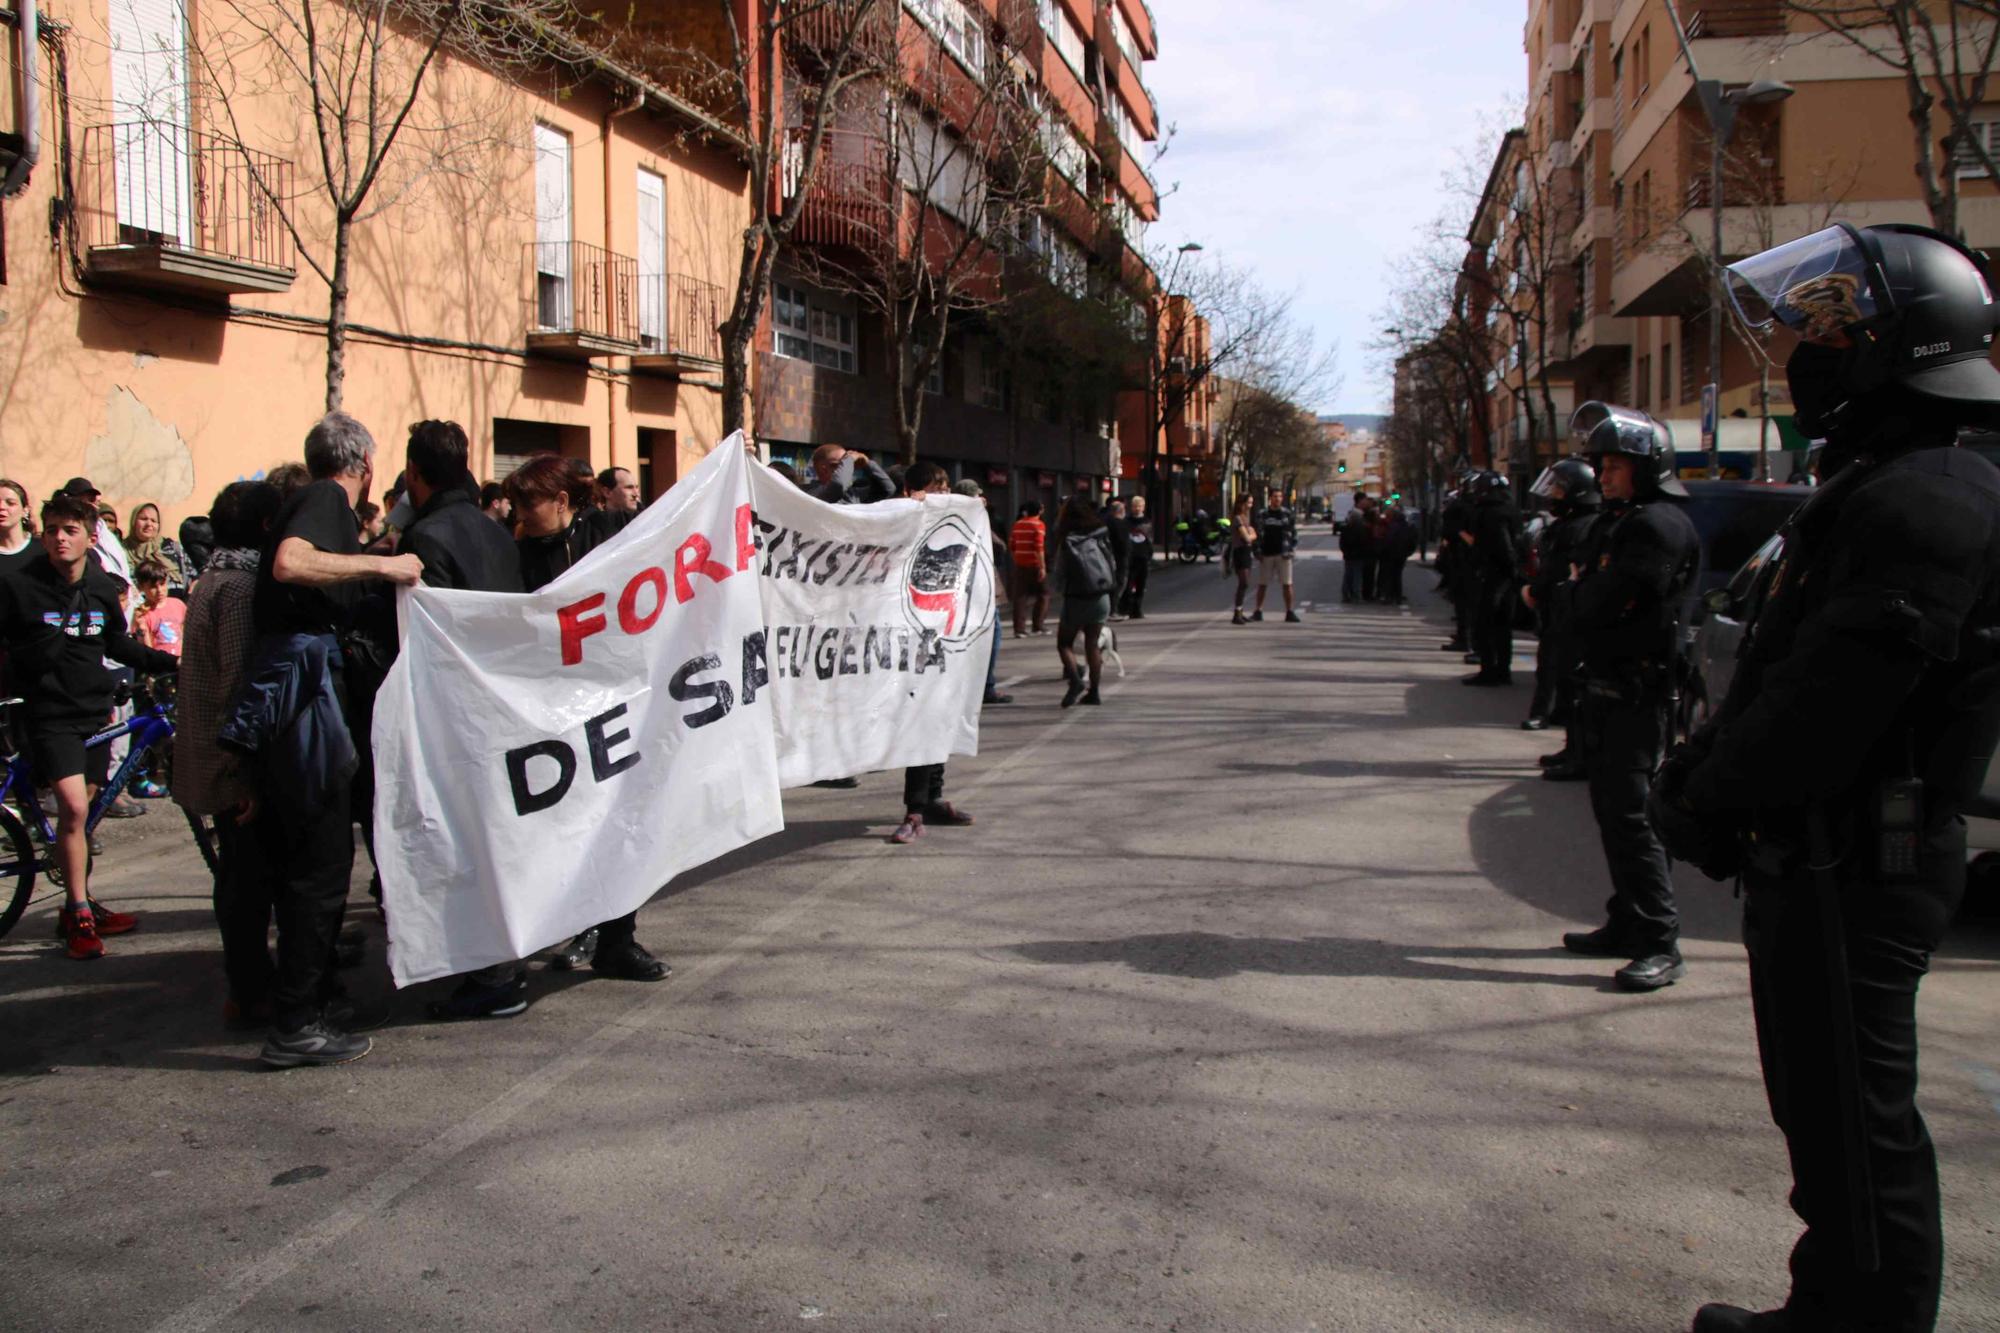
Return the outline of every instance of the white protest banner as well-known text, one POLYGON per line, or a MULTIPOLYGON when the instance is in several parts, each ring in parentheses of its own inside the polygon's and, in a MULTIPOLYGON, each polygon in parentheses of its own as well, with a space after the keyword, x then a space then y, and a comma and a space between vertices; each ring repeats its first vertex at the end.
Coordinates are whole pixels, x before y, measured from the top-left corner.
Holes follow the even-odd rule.
POLYGON ((535 594, 519 595, 416 589, 404 595, 401 653, 379 696, 375 719, 377 857, 391 929, 390 967, 399 986, 519 957, 638 907, 676 874, 783 827, 770 713, 738 691, 745 653, 759 650, 762 621, 744 451, 727 443, 619 534, 535 594))
POLYGON ((783 827, 780 787, 976 753, 979 706, 995 618, 990 530, 978 502, 953 496, 849 508, 820 503, 749 460, 734 436, 617 536, 534 595, 413 590, 403 596, 403 648, 375 707, 376 850, 391 925, 390 969, 399 986, 512 960, 639 907, 676 875, 783 827))
POLYGON ((766 468, 751 469, 780 783, 787 787, 885 769, 933 763, 977 751, 978 722, 996 617, 990 525, 983 504, 967 497, 937 495, 861 506, 831 506, 811 498, 766 468))

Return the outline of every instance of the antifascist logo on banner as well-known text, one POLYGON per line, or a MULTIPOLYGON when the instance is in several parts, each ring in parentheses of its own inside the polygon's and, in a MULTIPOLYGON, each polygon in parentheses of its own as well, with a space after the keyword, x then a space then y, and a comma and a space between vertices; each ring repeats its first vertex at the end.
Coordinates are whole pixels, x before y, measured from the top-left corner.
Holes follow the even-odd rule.
POLYGON ((960 652, 981 642, 993 621, 996 603, 988 563, 979 559, 980 545, 970 523, 956 514, 940 519, 912 549, 904 570, 905 613, 914 628, 934 634, 948 652, 960 652))

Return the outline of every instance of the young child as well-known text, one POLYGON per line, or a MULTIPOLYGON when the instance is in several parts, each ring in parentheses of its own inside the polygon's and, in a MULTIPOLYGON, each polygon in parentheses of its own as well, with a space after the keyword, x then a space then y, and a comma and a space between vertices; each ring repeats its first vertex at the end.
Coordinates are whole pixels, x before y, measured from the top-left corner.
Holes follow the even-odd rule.
POLYGON ((41 508, 43 555, 23 570, 0 579, 0 642, 8 647, 15 688, 25 700, 26 743, 38 776, 50 785, 59 817, 55 850, 68 894, 59 919, 71 959, 95 959, 104 952, 101 936, 132 930, 138 922, 128 914, 111 912, 90 900, 88 888, 86 740, 101 727, 111 708, 115 682, 103 659, 155 674, 176 670, 177 658, 139 645, 127 632, 116 580, 88 562, 97 518, 94 505, 79 497, 59 493, 41 508))
POLYGON ((136 636, 143 645, 169 654, 177 658, 181 656, 186 603, 167 595, 173 579, 173 571, 162 562, 144 561, 134 572, 134 577, 144 603, 136 619, 136 636))

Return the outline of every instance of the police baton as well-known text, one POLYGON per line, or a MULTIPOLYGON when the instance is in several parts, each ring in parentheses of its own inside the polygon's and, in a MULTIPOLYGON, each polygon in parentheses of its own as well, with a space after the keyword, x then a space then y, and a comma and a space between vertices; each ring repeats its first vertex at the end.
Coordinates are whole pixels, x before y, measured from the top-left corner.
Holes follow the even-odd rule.
POLYGON ((1823 808, 1814 805, 1807 817, 1811 875, 1816 893, 1828 990, 1830 1025, 1846 1167, 1848 1204, 1856 1271, 1874 1274, 1881 1268, 1872 1177, 1868 1156, 1863 1093, 1840 889, 1836 874, 1837 864, 1823 808))

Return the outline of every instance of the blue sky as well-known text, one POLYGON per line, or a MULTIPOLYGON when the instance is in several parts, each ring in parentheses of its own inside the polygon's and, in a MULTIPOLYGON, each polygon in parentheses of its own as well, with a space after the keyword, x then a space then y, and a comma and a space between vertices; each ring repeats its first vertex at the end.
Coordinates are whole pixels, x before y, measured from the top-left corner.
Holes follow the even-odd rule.
POLYGON ((1178 184, 1148 242, 1156 250, 1198 240, 1207 253, 1250 268, 1267 287, 1296 292, 1297 311, 1319 336, 1339 342, 1345 387, 1325 411, 1385 411, 1390 390, 1373 372, 1366 346, 1385 293, 1388 267, 1445 201, 1444 175, 1490 121, 1525 97, 1524 0, 1454 0, 1444 5, 1412 5, 1403 0, 1151 0, 1162 51, 1145 73, 1175 136, 1155 171, 1163 190, 1178 184))

